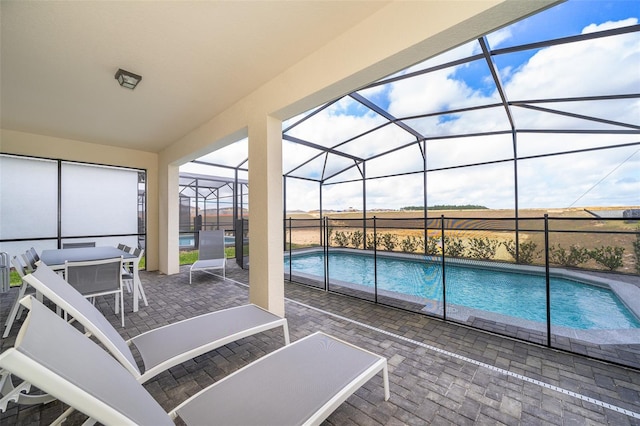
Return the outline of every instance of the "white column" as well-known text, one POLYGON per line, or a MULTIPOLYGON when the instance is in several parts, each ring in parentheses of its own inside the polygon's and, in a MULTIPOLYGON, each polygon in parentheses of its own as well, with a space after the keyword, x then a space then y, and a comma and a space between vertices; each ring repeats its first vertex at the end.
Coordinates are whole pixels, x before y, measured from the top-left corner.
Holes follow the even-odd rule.
POLYGON ((260 306, 277 315, 284 316, 284 276, 282 243, 283 239, 282 212, 282 121, 269 116, 256 116, 250 122, 248 131, 249 159, 249 236, 250 288, 249 292, 250 302, 260 306))
POLYGON ((179 167, 174 165, 170 165, 161 166, 159 172, 159 228, 158 238, 159 246, 159 270, 168 275, 179 273, 179 177, 179 167))

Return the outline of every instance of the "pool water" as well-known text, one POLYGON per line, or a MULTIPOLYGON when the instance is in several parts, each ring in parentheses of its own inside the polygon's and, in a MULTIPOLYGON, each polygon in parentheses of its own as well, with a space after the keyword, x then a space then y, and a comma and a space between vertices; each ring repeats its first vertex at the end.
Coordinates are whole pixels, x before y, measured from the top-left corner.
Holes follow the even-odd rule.
MULTIPOLYGON (((194 237, 192 236, 179 236, 179 247, 193 247, 194 245, 194 237)), ((235 242, 235 238, 232 236, 226 236, 224 237, 226 246, 233 245, 235 242)))
MULTIPOLYGON (((456 305, 546 323, 546 281, 544 276, 518 272, 448 264, 445 268, 447 306, 456 305)), ((551 277, 550 285, 551 315, 552 325, 581 329, 617 329, 640 328, 640 322, 626 307, 611 290, 567 279, 551 277)), ((392 258, 377 256, 377 271, 378 289, 385 290, 438 301, 442 301, 442 269, 439 263, 392 258)), ((329 272, 331 279, 374 287, 374 265, 372 256, 344 253, 329 255, 329 272)), ((320 253, 293 256, 292 271, 324 277, 324 255, 320 253)), ((285 271, 289 271, 289 259, 285 257, 285 271)))

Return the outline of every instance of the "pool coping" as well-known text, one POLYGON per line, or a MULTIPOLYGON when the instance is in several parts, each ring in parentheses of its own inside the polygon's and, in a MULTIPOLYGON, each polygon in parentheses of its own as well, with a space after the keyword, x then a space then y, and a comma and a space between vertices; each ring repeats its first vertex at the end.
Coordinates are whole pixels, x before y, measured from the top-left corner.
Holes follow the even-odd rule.
MULTIPOLYGON (((572 270, 554 267, 549 269, 550 276, 572 280, 599 287, 610 289, 631 312, 640 320, 640 287, 636 285, 572 270)), ((588 330, 552 325, 552 334, 599 345, 624 344, 640 344, 640 329, 604 329, 588 330)), ((546 323, 538 322, 463 306, 447 304, 447 316, 466 323, 473 317, 543 333, 547 332, 546 323)), ((446 263, 498 270, 512 270, 539 275, 545 275, 545 267, 468 259, 447 258, 446 263)), ((443 318, 442 302, 387 290, 377 289, 378 296, 386 297, 425 306, 421 311, 443 318)), ((441 261, 442 257, 438 256, 391 252, 385 252, 376 254, 381 257, 416 260, 441 261)), ((371 294, 371 287, 339 280, 331 279, 329 285, 336 285, 371 294)), ((373 256, 373 251, 346 248, 331 248, 330 252, 337 253, 342 252, 373 256)), ((295 249, 294 254, 302 254, 324 252, 322 248, 295 249)), ((296 272, 295 275, 311 280, 323 282, 315 275, 296 272)), ((286 251, 285 256, 290 254, 286 251)))

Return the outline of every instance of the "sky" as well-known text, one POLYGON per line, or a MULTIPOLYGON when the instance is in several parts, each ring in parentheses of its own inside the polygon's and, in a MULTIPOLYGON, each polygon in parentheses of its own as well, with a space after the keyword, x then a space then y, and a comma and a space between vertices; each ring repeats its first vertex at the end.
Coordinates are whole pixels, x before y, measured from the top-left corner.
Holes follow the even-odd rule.
MULTIPOLYGON (((539 158, 535 156, 563 151, 640 142, 640 133, 635 134, 625 135, 546 133, 519 133, 517 171, 518 204, 520 208, 557 208, 599 206, 640 206, 640 145, 539 158)), ((564 44, 493 57, 507 100, 526 101, 539 99, 640 93, 640 33, 632 33, 584 42, 564 44)), ((515 176, 513 159, 511 134, 468 138, 435 139, 427 142, 427 204, 475 204, 497 209, 514 209, 515 176), (460 168, 452 167, 493 161, 492 164, 460 168)), ((358 94, 398 118, 498 103, 500 98, 486 61, 481 60, 362 90, 358 94)), ((487 35, 488 47, 495 49, 638 24, 640 17, 640 2, 623 0, 605 1, 571 0, 560 5, 487 35)), ((347 96, 285 133, 323 146, 332 147, 386 123, 385 118, 347 96)), ((333 177, 336 172, 354 165, 354 161, 334 155, 321 157, 295 170, 291 175, 326 180, 322 192, 324 210, 362 209, 363 186, 360 169, 353 167, 333 177)), ((511 130, 504 107, 447 114, 403 121, 408 125, 428 137, 511 130)), ((423 174, 419 173, 366 181, 367 209, 392 209, 423 204, 423 174)), ((619 101, 562 102, 532 105, 640 126, 640 98, 619 101)), ((568 129, 629 130, 614 123, 595 122, 533 109, 513 106, 511 112, 517 128, 548 130, 568 129)), ((346 153, 367 159, 415 141, 415 137, 394 125, 389 125, 336 148, 346 153)), ((366 162, 367 178, 422 171, 424 157, 416 144, 401 150, 366 162)), ((287 210, 314 210, 319 208, 319 183, 287 178, 287 210)), ((403 75, 482 52, 479 43, 474 41, 395 74, 403 75)), ((289 172, 318 152, 313 149, 283 141, 283 172, 289 172)), ((213 163, 236 165, 246 157, 247 139, 206 156, 213 163)), ((301 118, 304 114, 283 123, 283 130, 301 118)), ((228 172, 218 169, 198 172, 220 175, 228 172)))

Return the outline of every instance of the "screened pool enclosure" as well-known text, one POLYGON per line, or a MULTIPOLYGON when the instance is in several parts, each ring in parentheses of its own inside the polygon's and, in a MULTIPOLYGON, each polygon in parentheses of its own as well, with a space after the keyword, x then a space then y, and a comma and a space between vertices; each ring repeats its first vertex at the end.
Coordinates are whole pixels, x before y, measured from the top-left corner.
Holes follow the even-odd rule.
POLYGON ((99 246, 115 246, 123 244, 133 247, 146 248, 146 172, 142 170, 49 159, 0 154, 0 252, 5 252, 15 256, 33 246, 39 254, 42 250, 62 248, 66 243, 94 243, 99 246))
MULTIPOLYGON (((391 75, 283 122, 284 264, 287 279, 564 350, 640 368, 640 190, 640 10, 630 2, 613 3, 569 1, 391 75), (487 305, 467 306, 457 297, 463 283, 452 267, 480 269, 484 277, 463 285, 466 292, 498 294, 487 305), (622 322, 581 328, 584 310, 607 310, 610 302, 620 309, 622 322), (524 300, 537 312, 523 319, 511 310, 496 312, 490 305, 516 305, 524 300), (347 276, 338 264, 346 254, 365 264, 361 273, 347 276), (598 297, 559 297, 557 288, 582 287, 598 297), (383 281, 406 274, 413 275, 402 291, 383 281), (388 259, 421 264, 418 269, 398 269, 388 259), (578 317, 576 323, 564 322, 571 315, 578 317)), ((180 171, 219 176, 222 167, 232 179, 236 166, 246 178, 247 139, 184 166, 180 171)))

